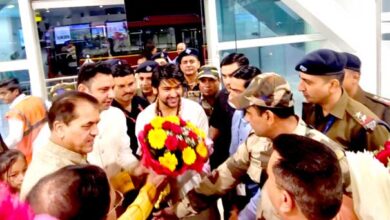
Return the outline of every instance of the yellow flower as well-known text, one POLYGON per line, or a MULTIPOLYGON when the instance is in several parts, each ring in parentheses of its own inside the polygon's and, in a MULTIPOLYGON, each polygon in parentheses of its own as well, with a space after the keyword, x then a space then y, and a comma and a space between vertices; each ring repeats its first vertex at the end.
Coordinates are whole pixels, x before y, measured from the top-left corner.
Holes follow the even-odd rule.
POLYGON ((161 149, 164 147, 167 136, 167 135, 163 129, 153 129, 149 131, 148 135, 148 139, 150 144, 152 148, 157 149, 161 149))
POLYGON ((159 157, 159 159, 158 159, 161 165, 167 168, 171 171, 173 172, 175 169, 178 163, 178 161, 175 155, 169 152, 165 152, 164 155, 159 157))
POLYGON ((200 137, 204 139, 206 138, 205 132, 202 130, 198 128, 195 128, 194 130, 196 134, 200 137))
POLYGON ((159 116, 157 116, 151 120, 151 125, 154 127, 152 128, 158 129, 156 128, 161 128, 163 123, 164 123, 164 119, 161 117, 159 116))
POLYGON ((196 154, 194 150, 190 147, 187 147, 183 150, 183 154, 182 155, 184 163, 188 165, 192 165, 195 162, 196 158, 196 154))
POLYGON ((179 117, 175 116, 166 116, 165 119, 167 121, 177 125, 180 125, 180 122, 179 117))
POLYGON ((208 149, 207 148, 204 144, 205 143, 201 142, 196 146, 196 151, 200 156, 204 158, 206 157, 208 153, 208 149))
POLYGON ((192 123, 189 121, 187 121, 186 127, 193 131, 196 129, 196 126, 192 123))

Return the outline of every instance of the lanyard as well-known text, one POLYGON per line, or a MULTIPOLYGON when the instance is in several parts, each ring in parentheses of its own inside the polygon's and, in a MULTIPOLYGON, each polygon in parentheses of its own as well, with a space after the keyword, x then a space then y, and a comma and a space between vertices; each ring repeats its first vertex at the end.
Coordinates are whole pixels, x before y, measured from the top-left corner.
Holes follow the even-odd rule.
POLYGON ((329 119, 326 124, 324 129, 323 129, 322 133, 326 134, 329 130, 335 121, 335 118, 332 114, 331 116, 330 114, 329 119))

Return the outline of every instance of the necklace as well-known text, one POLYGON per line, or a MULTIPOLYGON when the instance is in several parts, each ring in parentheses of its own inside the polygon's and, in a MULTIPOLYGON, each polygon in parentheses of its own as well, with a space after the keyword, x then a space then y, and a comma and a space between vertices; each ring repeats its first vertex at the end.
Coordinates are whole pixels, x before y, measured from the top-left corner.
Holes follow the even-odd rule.
MULTIPOLYGON (((164 117, 163 113, 160 108, 159 104, 159 100, 157 97, 156 102, 156 115, 162 117, 164 117)), ((180 115, 181 105, 181 99, 180 97, 177 109, 175 116, 179 116, 180 115)))

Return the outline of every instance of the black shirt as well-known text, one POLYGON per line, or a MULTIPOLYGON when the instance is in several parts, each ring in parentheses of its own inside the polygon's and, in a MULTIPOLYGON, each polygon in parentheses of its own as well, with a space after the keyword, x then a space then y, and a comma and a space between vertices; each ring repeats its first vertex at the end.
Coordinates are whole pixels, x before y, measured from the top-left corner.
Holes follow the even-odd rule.
POLYGON ((210 158, 210 165, 212 169, 216 168, 226 160, 229 156, 229 150, 231 139, 231 129, 232 119, 235 109, 231 107, 228 103, 228 98, 229 94, 225 87, 220 92, 217 97, 216 101, 214 105, 214 109, 211 115, 210 120, 210 126, 211 126, 219 130, 219 135, 214 142, 214 151, 210 158))
POLYGON ((126 117, 127 131, 127 133, 130 138, 130 147, 132 150, 134 156, 139 157, 136 153, 138 148, 138 143, 137 138, 135 134, 135 127, 136 119, 139 113, 149 105, 149 102, 143 98, 142 98, 138 96, 134 96, 132 100, 131 106, 131 112, 129 112, 125 109, 115 100, 112 102, 112 106, 116 107, 123 111, 126 117))

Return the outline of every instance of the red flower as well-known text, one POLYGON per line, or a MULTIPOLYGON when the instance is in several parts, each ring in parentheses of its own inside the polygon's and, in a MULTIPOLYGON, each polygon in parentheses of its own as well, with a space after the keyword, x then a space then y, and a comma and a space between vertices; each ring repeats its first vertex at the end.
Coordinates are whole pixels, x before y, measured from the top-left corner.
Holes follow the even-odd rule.
POLYGON ((384 149, 377 153, 375 157, 383 164, 386 166, 388 165, 388 161, 390 157, 390 141, 387 141, 384 146, 384 149))
POLYGON ((169 130, 173 132, 175 134, 181 134, 182 132, 182 130, 180 126, 170 122, 167 121, 162 124, 162 128, 165 130, 169 130))
POLYGON ((180 119, 180 126, 184 127, 184 125, 185 127, 187 123, 181 118, 180 119))
POLYGON ((168 150, 172 151, 176 150, 179 144, 179 141, 175 136, 169 135, 166 140, 165 145, 166 146, 168 150))
POLYGON ((184 148, 188 146, 185 140, 180 140, 179 143, 179 148, 180 150, 184 150, 184 148))
POLYGON ((190 130, 188 136, 195 141, 199 138, 198 137, 195 132, 191 131, 190 130))
POLYGON ((149 123, 150 124, 146 124, 144 127, 144 133, 146 134, 152 129, 153 129, 152 125, 149 123))

